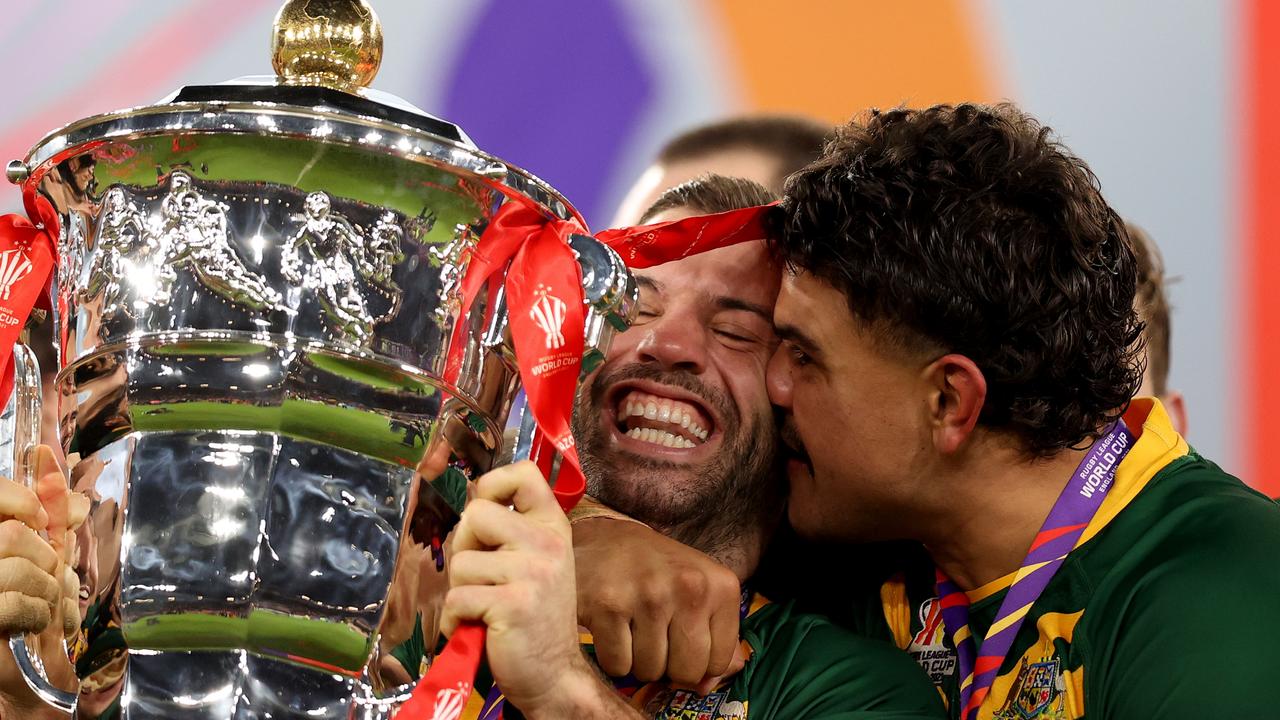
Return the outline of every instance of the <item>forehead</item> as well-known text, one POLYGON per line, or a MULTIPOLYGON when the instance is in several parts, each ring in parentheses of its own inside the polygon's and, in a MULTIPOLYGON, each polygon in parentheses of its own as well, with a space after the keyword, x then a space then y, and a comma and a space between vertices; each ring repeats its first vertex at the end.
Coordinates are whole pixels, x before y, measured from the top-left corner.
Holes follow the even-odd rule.
POLYGON ((699 291, 711 295, 731 296, 770 306, 775 302, 781 278, 780 270, 770 257, 762 241, 752 241, 701 253, 676 261, 641 270, 634 271, 638 278, 648 278, 661 287, 664 294, 699 291))
POLYGON ((845 341, 852 334, 853 326, 845 297, 839 290, 807 273, 787 271, 782 274, 781 287, 775 309, 775 321, 785 336, 793 330, 802 337, 797 339, 820 343, 845 341))

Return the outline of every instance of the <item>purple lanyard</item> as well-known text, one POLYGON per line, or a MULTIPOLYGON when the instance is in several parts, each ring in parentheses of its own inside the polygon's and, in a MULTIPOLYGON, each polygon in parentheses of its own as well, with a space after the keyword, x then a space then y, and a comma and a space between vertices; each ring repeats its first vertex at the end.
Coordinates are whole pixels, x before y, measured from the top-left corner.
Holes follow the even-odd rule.
POLYGON ((995 632, 983 640, 979 652, 969 626, 969 597, 939 569, 937 573, 937 587, 945 631, 957 651, 960 673, 960 720, 972 720, 985 700, 1031 606, 1040 596, 1097 512, 1113 484, 1117 468, 1137 440, 1122 421, 1118 421, 1093 444, 1051 509, 999 608, 991 627, 995 632))

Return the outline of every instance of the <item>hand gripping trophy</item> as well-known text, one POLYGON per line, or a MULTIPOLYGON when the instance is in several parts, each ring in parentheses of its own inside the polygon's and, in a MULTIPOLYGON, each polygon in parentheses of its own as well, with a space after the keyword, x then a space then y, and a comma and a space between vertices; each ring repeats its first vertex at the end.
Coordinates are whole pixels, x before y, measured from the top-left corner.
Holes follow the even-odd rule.
MULTIPOLYGON (((429 664, 444 581, 440 546, 458 516, 468 480, 490 468, 502 446, 502 430, 529 361, 559 367, 597 359, 635 307, 636 286, 616 253, 589 236, 566 236, 555 262, 533 263, 520 272, 564 271, 529 303, 504 280, 510 265, 474 262, 495 214, 511 204, 548 223, 578 223, 573 207, 545 182, 478 149, 460 128, 368 88, 380 62, 382 32, 370 7, 354 0, 294 0, 279 11, 273 40, 275 76, 184 88, 159 104, 80 120, 47 136, 8 170, 35 225, 9 217, 0 228, 1 249, 0 343, 6 352, 35 304, 48 305, 59 349, 56 382, 61 441, 72 463, 71 487, 91 499, 79 571, 87 596, 71 651, 80 681, 74 690, 51 685, 21 636, 10 639, 21 670, 43 699, 81 718, 389 718, 410 691, 382 670, 419 615, 429 664), (547 333, 530 344, 511 330, 531 315, 547 333), (419 599, 412 608, 391 607, 404 596, 419 599)), ((41 394, 32 352, 16 345, 14 397, 6 403, 5 474, 27 478, 41 394)), ((540 426, 527 415, 518 448, 529 454, 540 426)))

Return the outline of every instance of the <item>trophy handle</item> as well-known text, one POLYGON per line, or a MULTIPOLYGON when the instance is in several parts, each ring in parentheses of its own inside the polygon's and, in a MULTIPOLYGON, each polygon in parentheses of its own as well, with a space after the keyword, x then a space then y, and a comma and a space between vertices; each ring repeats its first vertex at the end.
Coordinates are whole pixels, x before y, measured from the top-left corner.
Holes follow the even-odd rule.
MULTIPOLYGON (((35 480, 31 455, 40 441, 41 399, 40 371, 35 353, 24 343, 16 343, 13 350, 14 374, 14 387, 0 420, 0 448, 7 442, 11 447, 0 451, 0 474, 8 469, 8 476, 29 488, 34 488, 35 480)), ((45 703, 69 714, 75 709, 77 694, 58 688, 48 681, 41 659, 31 649, 24 634, 15 634, 9 638, 8 644, 17 666, 28 687, 45 703)))

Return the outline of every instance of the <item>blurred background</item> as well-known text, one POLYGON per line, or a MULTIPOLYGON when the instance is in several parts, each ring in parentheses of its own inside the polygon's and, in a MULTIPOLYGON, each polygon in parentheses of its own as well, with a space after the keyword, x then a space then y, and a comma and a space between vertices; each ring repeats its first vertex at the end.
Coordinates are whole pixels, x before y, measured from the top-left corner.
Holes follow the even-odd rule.
MULTIPOLYGON (((607 224, 624 192, 663 141, 688 126, 744 111, 787 111, 839 123, 865 107, 1013 99, 1055 129, 1093 168, 1114 208, 1150 231, 1164 252, 1173 307, 1172 387, 1186 393, 1193 446, 1260 488, 1280 495, 1280 457, 1266 438, 1270 408, 1280 405, 1280 287, 1272 278, 1280 269, 1280 3, 1263 0, 1077 0, 1071 3, 984 0, 372 0, 384 23, 386 54, 376 86, 464 127, 479 146, 546 178, 574 202, 597 230, 607 224)), ((177 87, 271 72, 267 43, 277 0, 5 0, 0 33, 7 60, 6 101, 0 115, 0 160, 18 158, 46 132, 85 115, 156 101, 177 87)), ((0 212, 18 209, 17 192, 0 195, 0 212)))

